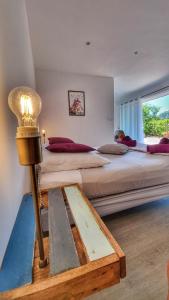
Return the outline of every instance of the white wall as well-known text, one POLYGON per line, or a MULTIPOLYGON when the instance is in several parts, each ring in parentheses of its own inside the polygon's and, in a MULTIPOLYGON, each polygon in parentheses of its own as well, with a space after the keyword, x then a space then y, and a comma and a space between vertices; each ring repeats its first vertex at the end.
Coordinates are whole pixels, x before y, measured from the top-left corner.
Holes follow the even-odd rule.
POLYGON ((113 126, 113 115, 114 93, 114 83, 113 78, 92 76, 41 70, 36 70, 36 77, 37 89, 42 99, 42 112, 40 118, 41 129, 42 128, 46 129, 48 138, 50 136, 64 136, 69 137, 80 143, 86 143, 90 145, 98 145, 110 142, 112 142, 113 126), (80 90, 85 91, 86 117, 69 116, 68 105, 68 90, 80 90))
POLYGON ((23 194, 29 189, 26 170, 24 167, 19 166, 15 142, 16 127, 17 123, 15 118, 8 108, 8 94, 11 89, 17 86, 26 85, 33 87, 35 86, 34 71, 31 48, 25 4, 23 0, 0 0, 0 127, 1 135, 0 158, 0 265, 1 265, 6 248, 15 220, 23 194))

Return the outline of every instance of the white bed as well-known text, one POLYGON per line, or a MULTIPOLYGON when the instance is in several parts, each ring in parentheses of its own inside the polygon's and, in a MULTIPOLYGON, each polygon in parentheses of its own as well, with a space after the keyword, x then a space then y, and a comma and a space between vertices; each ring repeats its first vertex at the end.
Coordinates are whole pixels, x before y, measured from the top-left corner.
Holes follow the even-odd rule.
POLYGON ((41 174, 41 179, 40 181, 41 189, 46 189, 55 187, 66 184, 79 183, 82 187, 87 197, 89 198, 101 216, 106 215, 145 203, 167 197, 169 196, 169 156, 159 155, 153 155, 136 151, 130 151, 126 154, 122 155, 101 155, 111 160, 111 163, 102 167, 76 170, 53 172, 41 174))

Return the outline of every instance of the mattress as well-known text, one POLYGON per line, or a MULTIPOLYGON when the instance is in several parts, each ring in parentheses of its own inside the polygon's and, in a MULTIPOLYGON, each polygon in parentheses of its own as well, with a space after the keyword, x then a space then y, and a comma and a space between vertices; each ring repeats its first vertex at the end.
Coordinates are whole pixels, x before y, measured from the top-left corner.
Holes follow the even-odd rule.
POLYGON ((130 151, 124 155, 102 155, 112 161, 103 167, 86 169, 45 173, 41 175, 40 186, 41 184, 41 189, 46 189, 72 183, 79 183, 82 187, 86 195, 89 199, 102 198, 107 196, 120 194, 150 187, 164 185, 169 183, 169 156, 157 155, 153 155, 146 153, 135 151, 130 151))

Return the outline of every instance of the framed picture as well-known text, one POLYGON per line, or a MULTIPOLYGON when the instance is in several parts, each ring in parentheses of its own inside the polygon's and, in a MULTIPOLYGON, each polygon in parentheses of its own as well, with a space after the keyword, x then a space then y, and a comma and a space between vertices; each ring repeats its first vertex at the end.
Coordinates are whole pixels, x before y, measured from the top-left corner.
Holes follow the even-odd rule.
POLYGON ((69 115, 72 116, 85 116, 85 92, 83 91, 75 91, 69 90, 68 93, 69 110, 69 115))

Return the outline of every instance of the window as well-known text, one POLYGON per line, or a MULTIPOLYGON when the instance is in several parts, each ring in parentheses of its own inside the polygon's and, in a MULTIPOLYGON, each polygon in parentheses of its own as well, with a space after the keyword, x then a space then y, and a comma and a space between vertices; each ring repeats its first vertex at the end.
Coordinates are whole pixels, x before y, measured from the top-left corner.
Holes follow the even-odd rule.
POLYGON ((162 96, 151 100, 151 99, 144 102, 143 101, 142 108, 143 118, 144 138, 144 143, 149 144, 154 144, 159 143, 159 140, 163 137, 168 137, 169 139, 169 93, 168 91, 168 95, 162 96))

